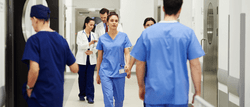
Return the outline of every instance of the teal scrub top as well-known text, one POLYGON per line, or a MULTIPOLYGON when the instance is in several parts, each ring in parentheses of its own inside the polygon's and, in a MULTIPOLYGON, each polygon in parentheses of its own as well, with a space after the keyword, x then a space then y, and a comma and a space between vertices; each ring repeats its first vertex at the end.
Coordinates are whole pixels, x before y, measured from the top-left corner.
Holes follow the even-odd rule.
POLYGON ((193 30, 181 24, 176 21, 172 22, 163 22, 155 24, 149 27, 143 31, 141 35, 138 39, 135 46, 131 52, 131 56, 138 60, 146 62, 147 66, 147 73, 145 79, 145 88, 146 92, 145 97, 145 104, 187 104, 188 102, 189 86, 189 82, 187 66, 187 60, 191 60, 205 55, 204 51, 199 43, 195 34, 193 30))
POLYGON ((116 35, 116 36, 114 40, 106 33, 104 35, 100 36, 96 49, 101 50, 103 50, 103 59, 101 64, 100 67, 99 75, 104 75, 108 77, 124 77, 128 74, 124 73, 119 74, 119 70, 124 68, 125 64, 124 55, 124 49, 127 48, 131 47, 132 45, 126 33, 120 32, 116 35))
POLYGON ((62 107, 63 102, 64 76, 65 65, 71 66, 76 60, 70 49, 66 40, 60 35, 56 32, 41 31, 33 35, 28 39, 26 44, 25 47, 23 55, 22 60, 25 63, 29 66, 29 62, 30 60, 34 61, 38 63, 40 68, 38 78, 36 82, 30 98, 29 99, 26 95, 24 95, 24 99, 25 97, 28 103, 29 102, 28 100, 32 98, 33 99, 37 101, 38 102, 33 102, 36 106, 37 107, 62 107))

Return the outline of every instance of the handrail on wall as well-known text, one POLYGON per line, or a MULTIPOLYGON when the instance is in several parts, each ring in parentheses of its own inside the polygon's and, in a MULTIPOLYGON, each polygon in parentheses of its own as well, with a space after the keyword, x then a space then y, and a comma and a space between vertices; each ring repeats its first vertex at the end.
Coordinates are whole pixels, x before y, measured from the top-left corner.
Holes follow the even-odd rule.
POLYGON ((195 100, 193 106, 194 107, 215 107, 209 103, 199 96, 195 96, 195 100))

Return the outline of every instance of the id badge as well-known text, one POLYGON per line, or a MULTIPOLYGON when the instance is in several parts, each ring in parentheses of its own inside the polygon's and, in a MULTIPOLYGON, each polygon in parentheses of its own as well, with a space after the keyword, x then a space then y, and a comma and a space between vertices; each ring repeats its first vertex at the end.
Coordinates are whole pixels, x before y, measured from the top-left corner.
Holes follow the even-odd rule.
POLYGON ((125 73, 125 70, 124 69, 120 69, 119 72, 119 74, 125 73))

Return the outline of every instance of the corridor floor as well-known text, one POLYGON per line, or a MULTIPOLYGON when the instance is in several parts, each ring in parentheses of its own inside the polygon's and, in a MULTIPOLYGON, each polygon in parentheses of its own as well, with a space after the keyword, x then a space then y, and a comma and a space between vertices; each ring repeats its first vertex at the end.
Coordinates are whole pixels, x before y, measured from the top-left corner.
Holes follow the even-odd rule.
MULTIPOLYGON (((101 85, 98 85, 94 79, 95 92, 95 95, 94 104, 88 104, 88 102, 86 101, 79 101, 78 92, 79 94, 78 83, 78 74, 69 73, 65 73, 65 77, 64 92, 64 107, 104 107, 103 95, 102 92, 101 85)), ((138 92, 138 88, 136 75, 134 74, 132 74, 130 79, 127 79, 126 77, 125 88, 125 94, 124 107, 143 107, 143 101, 139 99, 138 92)), ((94 77, 95 80, 96 75, 96 71, 94 77)))

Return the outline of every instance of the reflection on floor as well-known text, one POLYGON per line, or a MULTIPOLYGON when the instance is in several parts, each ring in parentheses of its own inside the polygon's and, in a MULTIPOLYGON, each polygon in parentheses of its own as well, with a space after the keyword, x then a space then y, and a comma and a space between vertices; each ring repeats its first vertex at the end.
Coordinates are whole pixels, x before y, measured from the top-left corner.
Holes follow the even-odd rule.
MULTIPOLYGON (((65 74, 64 94, 64 107, 104 107, 103 96, 102 92, 101 85, 96 84, 96 81, 94 81, 95 91, 95 95, 94 104, 88 104, 87 101, 79 101, 78 95, 79 91, 78 86, 78 74, 68 73, 65 74)), ((124 107, 143 107, 143 101, 139 99, 138 92, 137 79, 135 74, 132 74, 131 78, 129 79, 126 78, 125 90, 125 94, 124 107)), ((94 77, 95 79, 96 75, 96 73, 94 77)))

